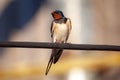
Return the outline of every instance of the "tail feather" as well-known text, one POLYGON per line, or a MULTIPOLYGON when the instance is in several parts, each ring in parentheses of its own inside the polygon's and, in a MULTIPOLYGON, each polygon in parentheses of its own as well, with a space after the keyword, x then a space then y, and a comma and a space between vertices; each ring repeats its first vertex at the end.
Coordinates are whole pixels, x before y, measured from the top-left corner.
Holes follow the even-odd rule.
POLYGON ((63 51, 63 49, 59 49, 58 48, 57 53, 55 56, 54 60, 54 64, 58 61, 63 51))
POLYGON ((52 53, 49 61, 47 66, 45 75, 47 75, 51 67, 54 60, 54 53, 52 49, 52 53))
POLYGON ((52 52, 50 59, 47 66, 45 75, 47 75, 52 65, 53 62, 55 64, 59 59, 63 51, 63 49, 53 49, 52 52))

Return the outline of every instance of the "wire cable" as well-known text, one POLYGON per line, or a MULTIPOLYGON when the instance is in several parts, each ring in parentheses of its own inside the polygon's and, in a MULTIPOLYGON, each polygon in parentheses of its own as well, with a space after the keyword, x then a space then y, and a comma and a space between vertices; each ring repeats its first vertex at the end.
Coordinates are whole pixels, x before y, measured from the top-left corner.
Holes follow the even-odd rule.
POLYGON ((120 51, 120 46, 116 45, 104 45, 90 44, 71 44, 67 43, 63 44, 56 43, 42 42, 0 42, 0 47, 3 48, 39 48, 52 49, 56 48, 57 49, 61 49, 76 50, 89 50, 104 51, 120 51))

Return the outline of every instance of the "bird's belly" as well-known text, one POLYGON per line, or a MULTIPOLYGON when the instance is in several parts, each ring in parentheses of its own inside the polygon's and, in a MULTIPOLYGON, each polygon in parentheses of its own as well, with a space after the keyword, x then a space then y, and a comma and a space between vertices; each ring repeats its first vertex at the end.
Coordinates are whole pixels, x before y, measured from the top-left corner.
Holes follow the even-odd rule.
POLYGON ((63 25, 59 26, 56 28, 54 36, 56 40, 54 41, 60 42, 64 42, 66 40, 67 34, 67 27, 64 23, 63 25))

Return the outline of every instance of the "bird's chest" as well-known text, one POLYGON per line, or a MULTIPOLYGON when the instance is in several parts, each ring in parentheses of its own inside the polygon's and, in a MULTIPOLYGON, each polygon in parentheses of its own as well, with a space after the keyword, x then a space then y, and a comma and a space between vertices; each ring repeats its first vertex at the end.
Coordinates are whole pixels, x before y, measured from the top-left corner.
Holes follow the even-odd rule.
POLYGON ((53 40, 53 42, 57 42, 61 43, 63 40, 65 43, 68 33, 67 25, 63 23, 64 24, 55 24, 54 27, 53 40))
POLYGON ((65 24, 56 24, 55 29, 56 27, 55 32, 56 34, 65 35, 67 34, 67 25, 65 24))

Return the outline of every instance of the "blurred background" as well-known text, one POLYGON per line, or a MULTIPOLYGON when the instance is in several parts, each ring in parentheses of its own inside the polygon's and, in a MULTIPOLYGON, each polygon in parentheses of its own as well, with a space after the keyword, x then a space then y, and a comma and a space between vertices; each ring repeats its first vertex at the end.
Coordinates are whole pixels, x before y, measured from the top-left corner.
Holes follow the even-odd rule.
MULTIPOLYGON (((0 0, 0 41, 11 41, 34 42, 51 42, 50 31, 51 23, 53 19, 51 15, 51 12, 58 9, 58 10, 62 10, 65 16, 71 19, 72 23, 72 29, 68 42, 72 43, 81 44, 99 44, 116 45, 120 45, 120 36, 119 38, 120 32, 120 1, 118 0, 0 0)), ((52 65, 52 67, 50 71, 47 76, 45 76, 45 72, 48 61, 51 53, 51 49, 46 49, 12 48, 0 48, 0 80, 120 80, 120 52, 98 51, 85 51, 65 50, 62 55, 59 61, 54 65, 52 65)))

